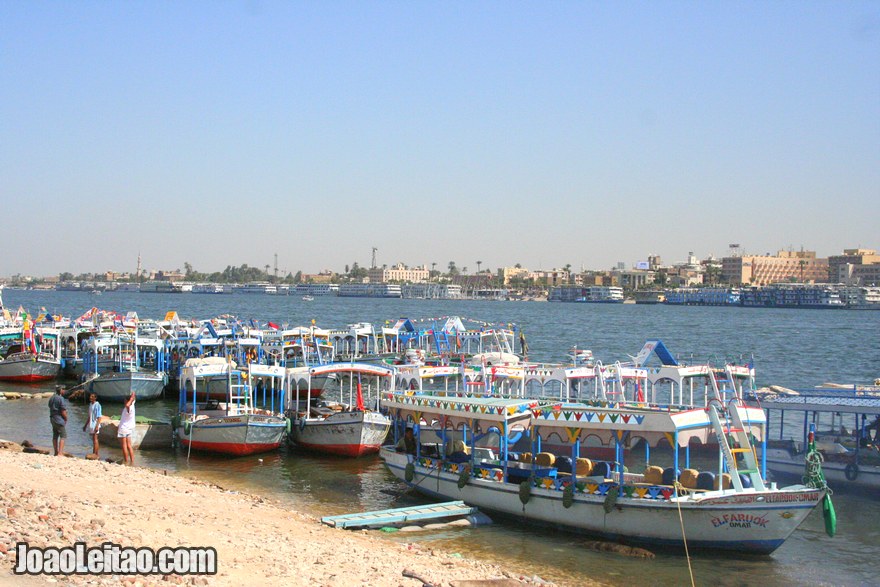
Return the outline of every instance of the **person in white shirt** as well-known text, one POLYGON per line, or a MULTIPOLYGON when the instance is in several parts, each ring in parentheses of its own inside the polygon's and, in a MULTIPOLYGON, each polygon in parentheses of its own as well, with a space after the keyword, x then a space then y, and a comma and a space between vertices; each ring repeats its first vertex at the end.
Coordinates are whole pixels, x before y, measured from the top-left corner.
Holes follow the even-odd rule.
POLYGON ((124 464, 134 465, 133 451, 131 443, 131 438, 135 428, 135 394, 133 391, 125 404, 123 408, 118 427, 118 435, 123 452, 124 464))

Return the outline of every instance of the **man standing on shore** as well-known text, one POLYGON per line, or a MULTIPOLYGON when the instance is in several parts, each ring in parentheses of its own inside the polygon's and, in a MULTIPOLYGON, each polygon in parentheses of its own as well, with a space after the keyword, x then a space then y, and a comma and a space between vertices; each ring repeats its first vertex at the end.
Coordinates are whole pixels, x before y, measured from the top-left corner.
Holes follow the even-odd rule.
POLYGON ((93 451, 96 457, 98 457, 99 449, 99 443, 98 436, 100 429, 100 420, 102 416, 102 409, 101 405, 97 400, 97 395, 93 392, 89 396, 90 407, 89 405, 89 417, 82 431, 87 431, 93 441, 93 451))
POLYGON ((53 441, 54 455, 59 456, 63 455, 63 450, 66 437, 66 426, 68 418, 67 403, 64 397, 65 388, 59 384, 56 388, 56 393, 49 399, 50 420, 53 431, 53 441))

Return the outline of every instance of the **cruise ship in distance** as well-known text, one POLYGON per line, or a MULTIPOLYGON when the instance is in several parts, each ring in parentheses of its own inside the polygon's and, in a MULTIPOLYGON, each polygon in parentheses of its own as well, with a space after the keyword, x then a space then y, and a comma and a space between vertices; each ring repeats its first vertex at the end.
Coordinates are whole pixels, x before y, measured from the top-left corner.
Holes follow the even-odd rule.
POLYGON ((251 283, 243 284, 233 286, 233 293, 250 294, 265 294, 274 295, 278 293, 278 288, 273 284, 262 282, 255 282, 251 283))
POLYGON ((839 287, 829 284, 779 283, 762 287, 746 287, 741 290, 741 305, 747 307, 811 308, 828 309, 846 308, 846 304, 841 297, 839 287))
POLYGON ((623 288, 618 286, 560 286, 552 289, 547 300, 553 302, 570 302, 593 303, 623 303, 624 299, 623 288))
POLYGON ((304 284, 297 284, 293 292, 297 295, 322 296, 333 296, 337 295, 339 288, 339 284, 327 283, 308 283, 304 284))
POLYGON ((348 284, 339 284, 338 297, 366 297, 389 298, 402 298, 402 292, 400 284, 376 283, 348 283, 348 284))

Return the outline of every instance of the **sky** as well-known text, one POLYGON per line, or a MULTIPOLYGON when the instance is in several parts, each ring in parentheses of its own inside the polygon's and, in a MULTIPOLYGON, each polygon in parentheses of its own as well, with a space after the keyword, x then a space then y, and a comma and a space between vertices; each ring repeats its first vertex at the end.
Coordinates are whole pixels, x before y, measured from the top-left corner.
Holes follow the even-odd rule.
POLYGON ((220 271, 228 265, 278 266, 279 271, 313 273, 369 263, 375 246, 378 264, 457 266, 471 271, 519 264, 534 269, 629 266, 656 253, 665 264, 728 254, 731 242, 750 255, 803 247, 825 257, 853 247, 880 248, 880 1, 716 2, 473 2, 103 1, 0 2, 0 198, 6 218, 0 276, 135 270, 139 253, 145 269, 220 271))

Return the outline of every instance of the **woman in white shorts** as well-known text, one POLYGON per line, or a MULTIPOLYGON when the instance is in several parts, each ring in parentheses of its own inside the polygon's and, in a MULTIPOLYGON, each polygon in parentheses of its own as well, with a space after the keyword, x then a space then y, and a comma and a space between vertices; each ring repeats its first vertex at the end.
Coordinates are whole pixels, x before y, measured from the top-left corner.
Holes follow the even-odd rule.
POLYGON ((132 435, 135 429, 135 394, 133 391, 125 404, 121 415, 118 427, 118 436, 122 448, 124 461, 125 464, 133 465, 134 461, 131 440, 132 435))

